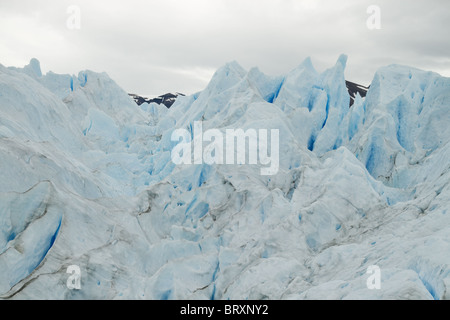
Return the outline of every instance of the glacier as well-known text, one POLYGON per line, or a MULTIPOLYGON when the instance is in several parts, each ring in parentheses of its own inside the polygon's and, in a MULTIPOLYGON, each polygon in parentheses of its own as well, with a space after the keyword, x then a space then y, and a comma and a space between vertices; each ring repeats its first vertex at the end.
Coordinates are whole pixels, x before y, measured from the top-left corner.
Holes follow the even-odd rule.
POLYGON ((188 96, 179 96, 170 109, 153 102, 139 105, 105 73, 83 70, 78 75, 43 73, 36 58, 23 68, 0 66, 0 298, 6 299, 351 299, 450 299, 450 78, 404 65, 391 65, 378 69, 365 98, 357 95, 351 108, 345 82, 346 55, 341 55, 334 66, 322 72, 315 70, 310 57, 284 76, 268 76, 255 67, 248 71, 233 61, 218 69, 204 90, 188 96), (174 165, 170 154, 176 143, 170 139, 175 128, 191 131, 196 121, 201 121, 204 129, 279 129, 280 164, 276 175, 266 176, 260 174, 261 165, 174 165), (81 289, 70 290, 66 285, 70 265, 79 265, 81 272, 81 289), (381 288, 375 291, 367 288, 368 268, 374 265, 381 269, 381 288))

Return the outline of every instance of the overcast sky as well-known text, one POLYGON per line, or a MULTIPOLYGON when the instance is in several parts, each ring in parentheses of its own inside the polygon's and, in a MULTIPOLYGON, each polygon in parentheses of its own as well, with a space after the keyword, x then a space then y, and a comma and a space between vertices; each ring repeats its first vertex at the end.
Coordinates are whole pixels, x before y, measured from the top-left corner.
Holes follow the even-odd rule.
POLYGON ((189 94, 202 90, 207 84, 215 70, 227 62, 235 60, 247 70, 257 65, 265 74, 280 75, 293 69, 309 56, 318 72, 333 66, 341 52, 348 55, 346 79, 365 85, 369 84, 377 68, 394 63, 404 64, 450 76, 450 0, 409 1, 359 0, 342 1, 334 0, 131 0, 124 1, 73 0, 0 0, 0 64, 21 67, 34 57, 40 60, 43 73, 49 72, 76 74, 82 70, 105 71, 126 91, 146 95, 156 95, 176 91, 189 94), (380 7, 381 29, 369 30, 366 23, 373 13, 366 13, 370 4, 380 7), (79 30, 72 12, 67 11, 72 4, 80 9, 79 30))

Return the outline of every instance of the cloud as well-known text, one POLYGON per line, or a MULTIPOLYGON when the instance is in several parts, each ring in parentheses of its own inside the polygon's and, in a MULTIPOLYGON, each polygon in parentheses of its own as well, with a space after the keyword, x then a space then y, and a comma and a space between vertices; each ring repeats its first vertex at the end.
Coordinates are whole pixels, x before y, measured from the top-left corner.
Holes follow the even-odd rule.
POLYGON ((339 54, 346 53, 349 57, 346 74, 349 80, 369 84, 377 68, 394 62, 434 71, 450 77, 450 42, 446 41, 450 23, 446 17, 450 4, 447 0, 412 1, 362 0, 339 1, 331 0, 156 0, 104 1, 70 0, 56 1, 38 0, 0 2, 0 64, 21 66, 27 63, 32 56, 38 58, 44 71, 50 70, 60 73, 76 73, 84 69, 106 72, 127 91, 145 94, 160 94, 171 91, 193 93, 204 88, 215 70, 228 61, 235 60, 248 69, 256 65, 266 73, 275 75, 288 72, 310 55, 317 70, 321 70, 333 66, 339 54), (367 7, 374 4, 381 8, 381 30, 370 30, 366 27, 367 7), (81 14, 80 30, 69 30, 66 25, 69 15, 66 9, 71 5, 79 6, 81 14))

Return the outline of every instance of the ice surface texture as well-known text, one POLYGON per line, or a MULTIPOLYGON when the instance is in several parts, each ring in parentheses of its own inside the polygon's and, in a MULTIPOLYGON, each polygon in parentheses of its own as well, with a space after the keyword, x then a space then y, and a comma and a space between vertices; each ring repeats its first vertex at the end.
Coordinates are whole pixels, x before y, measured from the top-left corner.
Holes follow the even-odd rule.
POLYGON ((344 74, 347 57, 342 55, 333 67, 321 73, 317 72, 309 58, 285 76, 271 77, 254 68, 247 72, 235 61, 218 69, 205 90, 190 96, 180 97, 170 109, 146 102, 139 107, 107 74, 85 70, 76 75, 42 74, 39 62, 34 58, 26 68, 0 68, 0 297, 14 299, 395 299, 450 299, 450 78, 397 64, 377 70, 365 99, 357 96, 351 109, 344 74), (170 140, 174 128, 192 129, 195 121, 203 121, 203 129, 278 129, 280 133, 280 169, 275 176, 260 176, 260 165, 174 165, 169 157, 175 142, 170 140), (380 266, 382 274, 381 290, 368 290, 366 269, 372 265, 380 266), (78 265, 81 269, 81 290, 69 290, 66 285, 68 265, 78 265))

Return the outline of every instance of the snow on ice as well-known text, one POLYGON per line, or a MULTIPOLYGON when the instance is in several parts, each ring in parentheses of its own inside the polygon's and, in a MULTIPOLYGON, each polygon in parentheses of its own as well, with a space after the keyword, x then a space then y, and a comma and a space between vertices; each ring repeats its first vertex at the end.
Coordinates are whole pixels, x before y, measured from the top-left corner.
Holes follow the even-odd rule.
POLYGON ((139 105, 106 74, 85 70, 76 75, 41 74, 39 60, 33 59, 24 69, 0 66, 0 294, 5 299, 393 299, 450 299, 450 79, 437 74, 399 65, 385 66, 376 72, 366 97, 357 96, 351 109, 344 74, 347 56, 341 55, 335 65, 322 73, 316 72, 309 58, 285 76, 271 77, 254 68, 247 72, 235 61, 218 69, 205 90, 190 96, 180 96, 170 109, 152 103, 139 105), (274 175, 260 175, 261 164, 173 164, 170 154, 177 143, 170 138, 179 127, 192 135, 195 123, 200 121, 204 129, 279 130, 279 171, 274 175), (366 284, 368 266, 378 265, 382 274, 380 290, 370 290, 366 284), (67 266, 80 266, 82 290, 67 289, 67 266))

